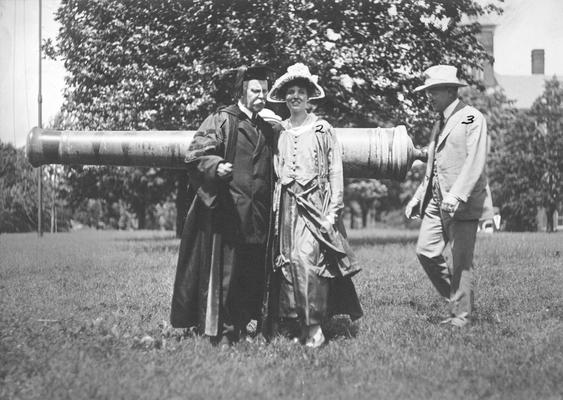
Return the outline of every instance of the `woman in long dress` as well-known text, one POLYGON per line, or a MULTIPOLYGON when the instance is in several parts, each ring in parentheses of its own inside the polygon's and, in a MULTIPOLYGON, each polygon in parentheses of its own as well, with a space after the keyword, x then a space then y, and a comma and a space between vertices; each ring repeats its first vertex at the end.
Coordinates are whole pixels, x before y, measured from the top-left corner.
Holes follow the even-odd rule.
POLYGON ((307 111, 311 100, 324 97, 324 92, 306 66, 299 63, 288 68, 288 72, 277 80, 268 95, 268 100, 272 102, 285 102, 290 112, 290 117, 282 122, 283 129, 279 136, 277 153, 274 157, 274 167, 276 175, 276 186, 274 198, 275 233, 273 250, 274 270, 279 276, 274 305, 277 309, 271 312, 280 321, 295 321, 301 329, 295 339, 314 349, 326 342, 321 326, 324 319, 333 314, 348 314, 354 320, 363 314, 351 278, 359 269, 350 252, 341 220, 341 212, 343 208, 343 180, 341 150, 332 126, 326 121, 307 111))

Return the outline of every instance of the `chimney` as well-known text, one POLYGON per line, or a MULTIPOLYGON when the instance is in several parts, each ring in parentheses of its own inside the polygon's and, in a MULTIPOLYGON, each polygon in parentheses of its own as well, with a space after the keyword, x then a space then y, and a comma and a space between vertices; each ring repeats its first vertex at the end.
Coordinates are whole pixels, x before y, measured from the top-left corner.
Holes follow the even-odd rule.
POLYGON ((544 66, 544 57, 545 53, 544 49, 533 49, 531 53, 532 67, 532 74, 537 74, 544 75, 545 71, 544 66))

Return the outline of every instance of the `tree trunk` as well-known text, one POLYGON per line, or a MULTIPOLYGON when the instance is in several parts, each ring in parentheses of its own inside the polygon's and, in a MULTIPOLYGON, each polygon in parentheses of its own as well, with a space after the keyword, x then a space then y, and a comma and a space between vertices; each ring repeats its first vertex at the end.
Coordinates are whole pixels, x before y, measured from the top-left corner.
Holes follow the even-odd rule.
POLYGON ((546 221, 546 232, 547 232, 551 233, 555 231, 554 228, 554 215, 556 210, 555 206, 550 205, 545 208, 547 220, 546 221))
POLYGON ((367 229, 368 221, 369 208, 364 206, 362 209, 361 214, 362 212, 362 226, 365 230, 366 227, 367 229))
POLYGON ((56 170, 53 170, 52 183, 52 188, 51 209, 51 233, 55 233, 57 231, 56 224, 57 219, 56 216, 56 206, 57 184, 57 177, 56 170))
POLYGON ((137 217, 138 221, 138 229, 140 230, 145 229, 146 225, 146 220, 145 222, 146 216, 146 207, 144 203, 139 203, 135 209, 135 213, 137 217))
POLYGON ((176 216, 176 238, 181 236, 185 218, 187 213, 188 203, 188 177, 185 171, 180 171, 177 175, 177 193, 175 202, 177 211, 176 216))
POLYGON ((356 223, 355 218, 358 213, 361 213, 361 207, 357 200, 351 200, 349 204, 350 212, 350 229, 355 229, 356 227, 356 223))

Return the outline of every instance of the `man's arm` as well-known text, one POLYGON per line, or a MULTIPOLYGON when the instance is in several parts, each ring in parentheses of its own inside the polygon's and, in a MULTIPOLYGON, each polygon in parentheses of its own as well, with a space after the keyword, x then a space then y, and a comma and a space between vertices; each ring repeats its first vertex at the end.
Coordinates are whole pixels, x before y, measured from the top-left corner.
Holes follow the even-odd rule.
POLYGON ((226 118, 222 117, 220 113, 215 113, 206 118, 194 136, 184 161, 188 164, 188 173, 190 184, 197 190, 197 194, 207 207, 212 208, 216 205, 217 190, 221 180, 229 177, 232 172, 232 166, 226 162, 223 156, 224 152, 225 133, 224 129, 226 122, 226 118))
POLYGON ((423 181, 418 187, 410 201, 407 204, 405 208, 405 216, 409 219, 416 217, 418 214, 418 207, 423 197, 425 184, 426 186, 427 177, 425 176, 423 181))

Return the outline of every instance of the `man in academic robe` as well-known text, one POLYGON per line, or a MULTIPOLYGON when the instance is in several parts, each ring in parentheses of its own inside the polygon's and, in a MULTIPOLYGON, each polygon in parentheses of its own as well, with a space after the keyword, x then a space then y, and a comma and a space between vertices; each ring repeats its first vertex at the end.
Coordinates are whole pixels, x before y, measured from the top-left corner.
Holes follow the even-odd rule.
POLYGON ((449 304, 449 316, 442 322, 458 327, 464 327, 471 321, 473 306, 473 257, 479 219, 492 218, 492 202, 486 174, 486 160, 488 149, 487 123, 480 111, 458 100, 458 88, 466 85, 457 79, 457 68, 446 65, 436 65, 425 70, 426 79, 424 85, 417 87, 415 91, 425 90, 432 109, 438 113, 438 118, 434 125, 428 150, 428 160, 425 178, 405 208, 407 219, 419 214, 422 219, 416 252, 419 260, 434 286, 449 304), (446 261, 443 252, 449 242, 452 251, 451 266, 446 261))
POLYGON ((235 87, 238 93, 238 103, 218 110, 206 119, 195 134, 185 159, 188 167, 190 189, 196 193, 187 215, 182 234, 172 302, 171 321, 173 327, 184 328, 194 327, 200 332, 211 337, 213 342, 227 344, 239 340, 241 336, 252 337, 256 333, 263 293, 267 240, 270 220, 272 195, 272 150, 274 128, 258 114, 264 109, 268 87, 267 76, 269 69, 262 67, 241 67, 236 72, 235 87))

